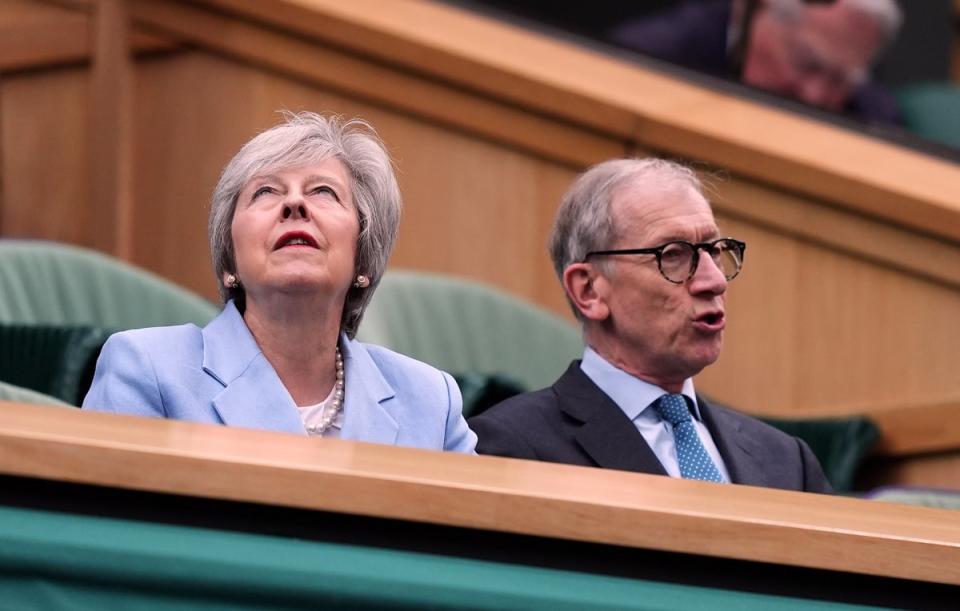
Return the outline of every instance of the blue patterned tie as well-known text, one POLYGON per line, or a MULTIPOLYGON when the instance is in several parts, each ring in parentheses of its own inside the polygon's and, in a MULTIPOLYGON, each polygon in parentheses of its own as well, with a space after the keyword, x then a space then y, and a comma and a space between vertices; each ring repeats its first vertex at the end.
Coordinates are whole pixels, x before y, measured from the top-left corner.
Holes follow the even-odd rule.
POLYGON ((667 394, 662 396, 654 402, 653 407, 661 418, 671 423, 673 428, 675 443, 679 465, 682 478, 718 482, 723 482, 724 480, 702 444, 692 420, 690 412, 684 396, 679 394, 667 394))

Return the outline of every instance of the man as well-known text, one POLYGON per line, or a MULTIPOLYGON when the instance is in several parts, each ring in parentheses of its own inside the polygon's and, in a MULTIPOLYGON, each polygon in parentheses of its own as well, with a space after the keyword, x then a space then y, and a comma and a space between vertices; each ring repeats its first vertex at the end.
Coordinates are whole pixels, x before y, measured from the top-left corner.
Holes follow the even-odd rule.
POLYGON ((550 240, 551 258, 569 301, 582 326, 586 347, 582 361, 575 361, 552 387, 512 398, 471 419, 470 426, 479 435, 478 453, 796 490, 830 492, 830 487, 807 445, 754 419, 708 403, 695 394, 693 377, 720 356, 725 324, 724 295, 729 281, 741 270, 745 244, 721 235, 695 173, 680 165, 660 159, 621 159, 598 164, 580 176, 562 201, 550 240))
POLYGON ((610 31, 611 41, 661 59, 724 76, 738 77, 746 84, 834 112, 843 112, 875 124, 899 124, 901 120, 896 100, 890 92, 869 79, 869 72, 882 52, 896 37, 902 22, 902 14, 894 0, 842 0, 815 2, 796 0, 762 0, 754 4, 755 12, 745 15, 749 3, 741 0, 688 0, 666 12, 629 21, 610 31))

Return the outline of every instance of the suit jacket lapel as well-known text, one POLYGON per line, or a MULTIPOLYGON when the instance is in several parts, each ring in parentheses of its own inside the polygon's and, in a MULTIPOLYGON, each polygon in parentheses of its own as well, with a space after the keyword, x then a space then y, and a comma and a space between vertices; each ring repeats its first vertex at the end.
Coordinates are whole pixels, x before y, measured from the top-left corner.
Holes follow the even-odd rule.
POLYGON ((662 465, 634 425, 618 406, 580 370, 579 361, 575 361, 553 386, 558 397, 560 410, 581 424, 574 429, 574 439, 599 467, 638 472, 667 475, 662 465))
POLYGON ((271 365, 264 356, 241 316, 231 300, 222 313, 203 329, 203 370, 223 385, 224 389, 213 398, 213 408, 226 425, 306 435, 305 430, 293 400, 271 365))
POLYGON ((711 405, 698 395, 698 404, 705 423, 727 468, 733 483, 757 486, 767 486, 762 460, 762 448, 756 440, 743 433, 740 421, 723 408, 711 405))
POLYGON ((400 427, 388 411, 395 397, 395 390, 384 377, 371 355, 360 342, 348 340, 344 334, 341 339, 341 348, 344 360, 345 378, 344 421, 341 438, 366 441, 385 444, 395 444, 400 427))

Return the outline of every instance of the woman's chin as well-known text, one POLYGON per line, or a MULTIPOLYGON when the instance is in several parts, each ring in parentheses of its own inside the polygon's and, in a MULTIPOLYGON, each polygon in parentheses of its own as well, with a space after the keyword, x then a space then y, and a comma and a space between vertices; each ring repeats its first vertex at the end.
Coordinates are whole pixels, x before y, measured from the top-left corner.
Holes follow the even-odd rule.
POLYGON ((344 282, 344 286, 335 286, 330 278, 304 275, 294 275, 279 279, 268 286, 264 292, 267 296, 271 293, 293 297, 313 296, 317 297, 325 295, 345 294, 348 288, 344 282))

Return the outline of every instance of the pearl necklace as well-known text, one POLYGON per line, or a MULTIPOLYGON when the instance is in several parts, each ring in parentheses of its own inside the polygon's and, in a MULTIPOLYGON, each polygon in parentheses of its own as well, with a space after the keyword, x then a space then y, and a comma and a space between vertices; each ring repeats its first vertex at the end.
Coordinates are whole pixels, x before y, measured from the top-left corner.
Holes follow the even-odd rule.
POLYGON ((344 395, 344 389, 345 379, 343 362, 339 346, 335 347, 335 362, 336 378, 332 403, 329 408, 324 410, 324 414, 319 424, 305 427, 309 435, 323 435, 330 427, 342 408, 344 395))

